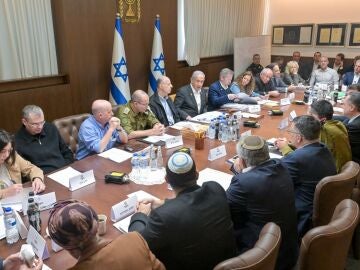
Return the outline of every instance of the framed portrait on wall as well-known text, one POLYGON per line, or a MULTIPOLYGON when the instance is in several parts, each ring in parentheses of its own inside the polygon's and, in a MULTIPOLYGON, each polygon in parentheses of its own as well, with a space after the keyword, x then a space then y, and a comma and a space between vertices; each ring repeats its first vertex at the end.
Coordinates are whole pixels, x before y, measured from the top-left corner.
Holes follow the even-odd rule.
POLYGON ((355 46, 360 47, 360 23, 352 23, 350 27, 350 35, 349 39, 348 46, 355 46))
POLYGON ((345 23, 342 23, 338 24, 318 24, 317 27, 317 32, 316 45, 319 46, 344 46, 345 44, 345 40, 346 28, 347 24, 345 23))
POLYGON ((275 45, 311 45, 312 43, 313 29, 313 25, 311 24, 306 24, 304 25, 281 25, 273 26, 272 40, 272 44, 275 45))

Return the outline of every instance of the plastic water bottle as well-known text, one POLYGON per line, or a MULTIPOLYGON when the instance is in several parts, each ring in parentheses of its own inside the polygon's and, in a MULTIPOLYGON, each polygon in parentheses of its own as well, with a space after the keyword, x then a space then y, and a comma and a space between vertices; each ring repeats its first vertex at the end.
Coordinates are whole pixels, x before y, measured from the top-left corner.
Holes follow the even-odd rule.
POLYGON ((212 120, 211 121, 211 122, 209 126, 208 133, 208 137, 211 139, 215 139, 215 123, 214 119, 212 120))
POLYGON ((28 208, 27 212, 29 223, 32 226, 40 233, 41 231, 41 220, 39 207, 38 203, 34 201, 34 198, 29 198, 28 201, 28 208))
POLYGON ((139 159, 140 173, 140 178, 146 178, 148 162, 147 157, 146 159, 146 154, 144 153, 142 153, 139 159))
POLYGON ((16 219, 14 217, 10 217, 12 218, 5 219, 6 229, 6 240, 8 244, 12 244, 17 242, 19 239, 19 235, 16 223, 16 219))
POLYGON ((15 218, 15 216, 11 207, 4 207, 4 216, 5 228, 8 228, 8 225, 7 220, 11 218, 15 218))
POLYGON ((138 154, 136 153, 134 153, 132 158, 131 161, 132 171, 132 175, 136 181, 137 180, 139 179, 139 161, 138 154))
POLYGON ((151 171, 153 171, 157 170, 157 161, 156 150, 153 145, 150 148, 150 153, 149 166, 151 171))
POLYGON ((163 166, 163 160, 161 146, 158 146, 157 153, 157 166, 160 170, 163 166))

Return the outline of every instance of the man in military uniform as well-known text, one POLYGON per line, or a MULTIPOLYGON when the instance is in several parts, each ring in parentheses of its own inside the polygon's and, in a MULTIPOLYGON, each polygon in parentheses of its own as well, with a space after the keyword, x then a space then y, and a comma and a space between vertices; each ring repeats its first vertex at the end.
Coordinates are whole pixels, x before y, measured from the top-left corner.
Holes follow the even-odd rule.
POLYGON ((147 94, 142 90, 136 90, 132 95, 130 101, 126 104, 120 107, 118 111, 118 117, 121 121, 123 127, 128 134, 128 138, 130 139, 148 136, 158 135, 162 135, 165 129, 148 107, 149 103, 149 98, 147 94))

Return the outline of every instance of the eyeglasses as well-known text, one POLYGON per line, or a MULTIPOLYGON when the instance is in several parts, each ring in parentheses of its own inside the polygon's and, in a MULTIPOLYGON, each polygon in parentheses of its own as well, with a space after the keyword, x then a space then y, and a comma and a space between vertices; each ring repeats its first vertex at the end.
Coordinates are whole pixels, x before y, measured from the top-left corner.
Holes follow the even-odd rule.
POLYGON ((31 123, 27 121, 28 124, 32 127, 41 127, 45 124, 45 120, 42 121, 37 123, 31 123))
POLYGON ((149 104, 150 103, 147 103, 143 104, 145 103, 135 102, 143 106, 147 107, 149 104))
POLYGON ((285 130, 289 133, 301 135, 301 133, 297 131, 290 129, 285 130))

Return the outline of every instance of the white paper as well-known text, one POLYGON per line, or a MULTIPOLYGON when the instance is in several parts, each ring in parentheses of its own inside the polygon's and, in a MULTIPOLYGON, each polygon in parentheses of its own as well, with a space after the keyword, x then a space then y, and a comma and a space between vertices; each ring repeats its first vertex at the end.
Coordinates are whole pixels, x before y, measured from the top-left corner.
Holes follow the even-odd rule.
POLYGON ((16 223, 19 234, 22 239, 26 239, 28 234, 28 230, 25 225, 22 219, 18 213, 19 212, 15 211, 16 223))
POLYGON ((135 213, 136 207, 138 201, 136 195, 125 200, 120 202, 112 207, 111 210, 111 219, 114 223, 115 222, 124 218, 131 214, 135 213))
POLYGON ((81 174, 82 173, 76 170, 71 167, 67 167, 67 168, 61 170, 47 176, 62 185, 68 188, 69 188, 69 180, 70 178, 81 174))
POLYGON ((221 106, 222 109, 229 109, 241 111, 248 111, 250 105, 234 103, 228 103, 221 106))
POLYGON ((242 117, 247 118, 260 118, 260 115, 256 114, 249 113, 243 112, 242 115, 242 117))
POLYGON ((144 172, 143 170, 140 177, 138 177, 138 173, 132 171, 129 175, 130 180, 137 184, 146 185, 150 185, 161 184, 165 182, 165 176, 166 172, 164 167, 160 168, 156 170, 152 171, 148 165, 144 172))
POLYGON ((272 153, 270 151, 269 156, 270 154, 270 158, 282 159, 283 156, 278 154, 272 153))
POLYGON ((187 128, 193 131, 206 130, 207 125, 204 125, 192 122, 186 121, 180 121, 182 122, 178 122, 170 127, 176 129, 181 130, 185 128, 187 128))
POLYGON ((44 260, 45 259, 49 257, 49 251, 48 251, 45 239, 35 230, 35 228, 30 225, 29 227, 29 231, 28 236, 26 242, 32 246, 35 253, 38 257, 44 260))
POLYGON ((290 112, 289 119, 291 121, 293 121, 297 116, 296 112, 294 110, 290 112))
POLYGON ((1 239, 5 238, 6 234, 6 230, 4 221, 4 217, 2 214, 0 217, 0 239, 1 239))
POLYGON ((288 97, 290 100, 291 101, 295 99, 295 93, 290 93, 288 96, 288 97))
POLYGON ((164 141, 164 142, 169 139, 174 137, 174 136, 166 134, 165 134, 161 136, 150 136, 146 138, 142 139, 145 141, 149 143, 155 143, 160 141, 164 141))
POLYGON ((212 161, 222 157, 226 156, 226 150, 225 145, 222 145, 220 146, 209 150, 208 159, 208 160, 212 161))
POLYGON ((113 226, 119 230, 124 233, 128 233, 128 229, 130 224, 131 218, 133 215, 133 214, 129 216, 124 219, 121 220, 113 224, 113 226))
POLYGON ((233 175, 216 170, 209 168, 207 168, 199 172, 199 177, 197 181, 197 184, 201 186, 202 186, 202 184, 209 181, 213 181, 219 183, 224 189, 226 191, 230 185, 233 175))
POLYGON ((41 270, 53 270, 51 268, 44 264, 43 265, 41 270))
POLYGON ((136 196, 138 201, 142 201, 142 200, 151 198, 152 199, 158 199, 158 198, 142 190, 141 190, 134 192, 127 195, 127 197, 131 197, 136 196))
POLYGON ((90 170, 70 178, 69 181, 69 189, 70 191, 74 191, 91 184, 94 183, 95 183, 95 179, 93 170, 90 170))
POLYGON ((257 113, 261 111, 261 109, 260 105, 249 105, 248 108, 249 113, 257 113))
POLYGON ((290 99, 288 98, 284 98, 280 100, 280 106, 283 106, 291 104, 290 103, 290 99))
POLYGON ((99 154, 97 155, 105 158, 107 158, 115 162, 120 163, 132 157, 132 153, 116 148, 112 148, 99 154))
POLYGON ((223 115, 223 113, 218 111, 210 111, 212 112, 207 112, 196 116, 192 118, 191 117, 191 121, 202 122, 206 123, 210 123, 212 119, 216 118, 222 115, 223 115))

